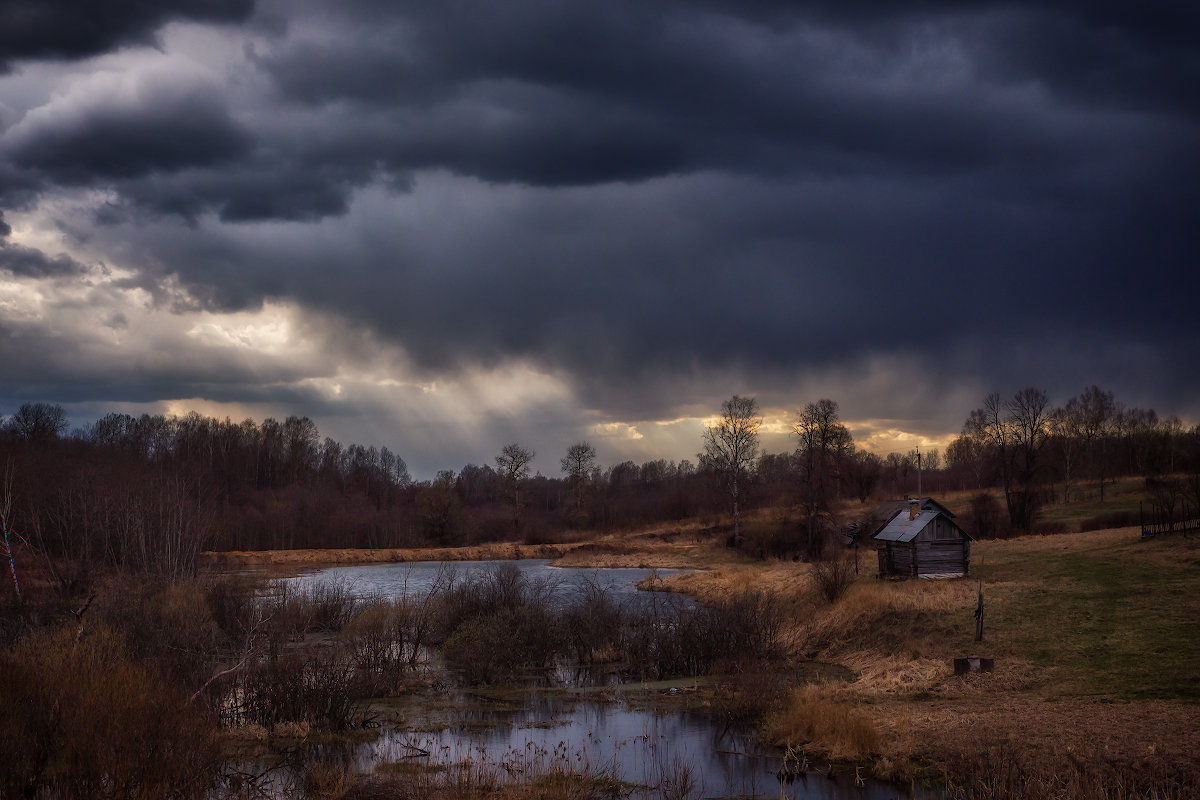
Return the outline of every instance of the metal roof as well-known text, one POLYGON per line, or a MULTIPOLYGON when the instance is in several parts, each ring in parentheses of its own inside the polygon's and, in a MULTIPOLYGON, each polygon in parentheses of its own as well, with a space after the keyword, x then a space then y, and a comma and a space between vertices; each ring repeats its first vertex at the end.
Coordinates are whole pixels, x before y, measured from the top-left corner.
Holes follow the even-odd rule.
POLYGON ((900 513, 872 538, 876 540, 907 543, 912 541, 922 530, 942 512, 932 509, 921 511, 915 518, 911 518, 909 513, 900 513))

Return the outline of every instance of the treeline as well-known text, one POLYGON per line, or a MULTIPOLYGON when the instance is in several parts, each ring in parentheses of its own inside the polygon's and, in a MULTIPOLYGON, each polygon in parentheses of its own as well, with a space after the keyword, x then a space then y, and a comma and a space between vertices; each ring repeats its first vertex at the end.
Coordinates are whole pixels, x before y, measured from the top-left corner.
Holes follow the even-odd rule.
POLYGON ((1045 391, 1027 387, 1007 399, 996 393, 985 396, 982 406, 968 414, 961 433, 946 450, 946 467, 961 488, 1002 487, 1009 526, 1015 530, 1030 530, 1037 521, 1039 511, 1050 503, 1076 500, 1080 484, 1086 482, 1094 487, 1103 502, 1107 486, 1118 477, 1141 476, 1149 480, 1151 488, 1163 487, 1200 494, 1200 424, 1187 429, 1178 417, 1159 418, 1154 410, 1129 407, 1115 398, 1112 392, 1093 386, 1059 406, 1053 405, 1045 391), (1186 480, 1166 478, 1177 473, 1192 476, 1186 480))
POLYGON ((721 509, 713 475, 685 461, 623 462, 602 470, 589 461, 583 474, 554 477, 507 472, 498 456, 496 466, 468 464, 459 471, 441 471, 433 481, 413 482, 403 459, 386 448, 343 444, 321 435, 312 420, 302 417, 235 422, 191 413, 181 416, 109 414, 84 429, 67 432, 67 416, 59 405, 28 402, 0 424, 0 498, 6 541, 37 556, 61 590, 82 588, 97 568, 110 567, 175 577, 192 573, 200 551, 356 547, 378 548, 468 544, 518 537, 534 543, 569 528, 608 528, 688 517, 721 509))
POLYGON ((1113 479, 1130 475, 1200 474, 1200 427, 1121 404, 1111 393, 1094 386, 1056 407, 1040 389, 1026 389, 1006 399, 994 394, 968 415, 960 436, 942 454, 933 449, 879 456, 856 447, 832 400, 805 405, 793 425, 797 446, 790 453, 761 453, 757 446, 757 404, 740 397, 742 416, 754 433, 732 462, 722 458, 710 428, 697 462, 658 460, 601 467, 587 441, 566 447, 561 476, 529 475, 533 453, 511 443, 489 464, 470 464, 425 482, 413 482, 403 458, 386 448, 337 443, 306 417, 235 422, 191 413, 181 416, 110 414, 68 435, 66 413, 56 404, 26 403, 0 423, 0 521, 7 555, 21 549, 37 557, 55 584, 66 591, 85 585, 96 566, 177 577, 192 573, 200 551, 356 547, 378 548, 468 544, 498 540, 548 541, 566 531, 617 528, 727 514, 731 497, 744 508, 775 506, 799 509, 793 524, 779 535, 799 541, 770 548, 816 554, 837 524, 839 503, 853 499, 866 504, 880 497, 1002 487, 1008 522, 984 506, 972 511, 977 533, 1031 529, 1041 507, 1056 501, 1070 502, 1086 480, 1102 494, 1113 479))

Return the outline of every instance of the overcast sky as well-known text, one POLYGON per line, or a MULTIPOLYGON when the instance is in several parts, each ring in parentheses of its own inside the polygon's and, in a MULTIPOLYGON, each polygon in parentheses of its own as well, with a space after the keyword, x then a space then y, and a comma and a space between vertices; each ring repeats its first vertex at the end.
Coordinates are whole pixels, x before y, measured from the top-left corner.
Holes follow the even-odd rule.
POLYGON ((62 403, 79 424, 112 410, 313 418, 327 436, 395 449, 418 478, 491 460, 511 440, 537 450, 536 467, 553 476, 569 443, 590 439, 603 461, 696 458, 703 421, 731 394, 756 395, 766 414, 768 450, 786 451, 796 408, 826 396, 837 401, 858 443, 881 452, 944 444, 986 393, 1041 386, 1057 404, 1097 383, 1128 404, 1200 421, 1200 7, 1194 2, 701 1, 241 0, 0 0, 0 414, 29 399, 62 403))

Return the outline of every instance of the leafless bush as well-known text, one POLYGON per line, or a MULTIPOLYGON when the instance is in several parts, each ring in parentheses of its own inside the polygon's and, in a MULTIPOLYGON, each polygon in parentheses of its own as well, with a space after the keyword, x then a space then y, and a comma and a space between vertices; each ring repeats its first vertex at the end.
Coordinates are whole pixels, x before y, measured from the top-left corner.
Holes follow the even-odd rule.
POLYGON ((695 771, 692 765, 676 756, 668 764, 660 767, 660 779, 657 787, 658 795, 662 800, 691 800, 698 797, 702 787, 696 778, 695 771))
POLYGON ((106 623, 122 636, 133 658, 152 668, 169 681, 190 694, 206 680, 228 646, 228 640, 211 615, 201 587, 197 582, 187 581, 171 584, 134 578, 110 578, 102 584, 91 613, 106 623))
POLYGON ((292 611, 305 621, 304 632, 336 632, 342 630, 353 618, 361 602, 361 598, 355 593, 350 583, 343 581, 323 581, 294 594, 292 611))
POLYGON ((341 638, 362 678, 373 686, 370 694, 382 694, 393 688, 396 682, 415 660, 417 646, 410 634, 413 630, 413 608, 411 603, 404 599, 378 600, 365 605, 342 632, 341 638))
POLYGON ((850 558, 842 557, 835 557, 813 563, 812 568, 812 574, 816 585, 822 596, 831 604, 840 599, 855 579, 855 565, 850 558))
POLYGON ((708 609, 709 638, 720 645, 721 651, 716 654, 714 660, 735 663, 747 660, 766 661, 782 657, 785 649, 782 634, 785 617, 783 608, 777 595, 762 590, 747 589, 720 599, 711 604, 708 609))
POLYGON ((290 653, 262 661, 231 675, 225 685, 227 697, 232 698, 222 711, 226 723, 232 725, 258 724, 270 729, 281 723, 306 723, 314 727, 330 730, 340 730, 355 726, 355 704, 371 693, 358 678, 352 659, 336 647, 290 653))
POLYGON ((789 687, 787 679, 775 671, 763 668, 761 664, 748 664, 746 669, 740 672, 735 680, 717 686, 711 697, 711 707, 713 714, 725 724, 739 726, 757 725, 785 704, 789 687))
POLYGON ((564 611, 564 629, 568 637, 570 650, 580 665, 619 659, 621 641, 625 618, 623 607, 604 586, 593 580, 586 580, 579 586, 577 595, 564 611))
POLYGON ((487 683, 512 677, 523 671, 545 669, 553 666, 566 647, 563 619, 555 600, 556 584, 545 581, 531 581, 513 564, 500 564, 471 583, 451 583, 440 596, 438 602, 440 623, 433 639, 441 645, 448 663, 462 672, 464 679, 471 683, 487 683))
POLYGON ((627 610, 622 646, 627 664, 642 679, 662 679, 678 675, 700 674, 708 644, 699 640, 703 632, 703 608, 681 597, 670 596, 663 598, 654 598, 648 603, 639 603, 627 610))
POLYGON ((256 584, 253 580, 236 576, 224 576, 208 580, 203 587, 205 601, 212 619, 235 646, 240 647, 250 633, 258 627, 264 615, 264 607, 257 597, 256 584))
POLYGON ((157 675, 134 662, 119 634, 95 620, 82 637, 76 624, 30 636, 0 659, 0 797, 120 798, 202 798, 216 779, 221 755, 213 721, 157 675))
POLYGON ((474 618, 459 626, 444 643, 443 652, 448 664, 461 672, 468 683, 489 683, 512 678, 525 671, 542 670, 552 667, 562 651, 564 637, 558 620, 547 605, 532 605, 527 607, 504 608, 483 616, 474 618))

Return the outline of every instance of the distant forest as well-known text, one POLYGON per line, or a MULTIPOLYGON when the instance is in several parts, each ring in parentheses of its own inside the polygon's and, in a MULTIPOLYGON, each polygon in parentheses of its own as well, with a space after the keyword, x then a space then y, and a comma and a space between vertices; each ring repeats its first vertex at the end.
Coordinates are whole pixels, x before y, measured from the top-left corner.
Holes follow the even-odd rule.
MULTIPOLYGON (((182 416, 108 414, 87 428, 68 433, 64 409, 50 403, 26 403, 0 423, 0 517, 6 544, 38 554, 64 591, 85 583, 96 568, 118 568, 176 577, 192 573, 201 550, 410 547, 515 540, 538 544, 578 530, 606 530, 701 517, 716 525, 729 509, 729 493, 720 468, 703 455, 692 461, 623 462, 601 469, 588 443, 564 444, 561 475, 527 474, 532 453, 510 444, 490 463, 442 471, 432 481, 412 481, 403 458, 385 448, 342 444, 326 436, 306 417, 235 422, 192 413, 182 416)), ((994 394, 968 415, 961 434, 945 452, 922 450, 919 468, 923 494, 1003 486, 1010 528, 1029 529, 1043 504, 1067 501, 1083 482, 1101 488, 1119 476, 1200 473, 1200 425, 1187 428, 1176 418, 1159 419, 1153 411, 1124 408, 1110 393, 1094 387, 1054 408, 1032 388, 1005 400, 994 394)), ((912 495, 918 491, 918 452, 880 456, 858 449, 838 420, 836 402, 819 401, 828 426, 821 460, 812 459, 813 436, 797 421, 797 450, 758 454, 741 482, 743 508, 796 507, 828 528, 851 521, 833 513, 836 508, 870 507, 876 498, 912 495)), ((1001 528, 1003 521, 980 521, 1001 528)))

